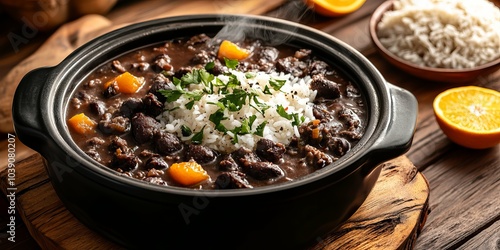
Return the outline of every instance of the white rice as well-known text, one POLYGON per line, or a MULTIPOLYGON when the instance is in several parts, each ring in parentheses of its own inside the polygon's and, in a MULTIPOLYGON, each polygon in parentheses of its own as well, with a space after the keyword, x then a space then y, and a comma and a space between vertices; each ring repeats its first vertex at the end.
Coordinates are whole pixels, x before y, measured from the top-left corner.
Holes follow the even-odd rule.
MULTIPOLYGON (((195 103, 192 109, 188 110, 184 105, 190 101, 183 95, 177 101, 170 103, 165 103, 165 109, 171 111, 166 111, 158 117, 164 129, 169 132, 177 134, 184 142, 192 139, 193 135, 203 130, 202 144, 220 152, 230 152, 242 147, 253 149, 257 141, 265 138, 288 145, 293 135, 299 136, 297 126, 292 126, 292 121, 281 116, 276 112, 277 105, 282 105, 288 114, 297 113, 304 118, 304 122, 308 122, 314 119, 312 108, 312 103, 317 93, 309 88, 310 78, 305 79, 295 78, 287 74, 279 74, 275 73, 270 75, 263 72, 256 72, 252 78, 248 78, 244 72, 231 71, 240 81, 242 89, 253 89, 261 102, 271 106, 262 114, 249 104, 256 105, 253 101, 244 105, 239 112, 231 112, 226 109, 224 115, 227 119, 220 122, 229 130, 242 125, 241 121, 255 114, 256 118, 250 131, 255 132, 258 126, 265 121, 267 122, 262 137, 253 133, 242 135, 237 135, 238 142, 233 144, 233 135, 230 131, 225 134, 215 129, 215 124, 209 120, 210 115, 216 112, 220 107, 211 103, 215 103, 224 96, 219 94, 204 94, 200 100, 195 103), (279 91, 269 88, 271 94, 264 94, 265 85, 269 86, 270 79, 287 80, 279 91), (189 127, 194 134, 188 136, 183 136, 181 130, 182 125, 189 127)), ((216 77, 226 83, 229 77, 221 75, 216 77)), ((190 91, 199 85, 189 85, 190 91)), ((217 88, 213 88, 215 93, 217 92, 217 88)))
POLYGON ((500 56, 500 10, 493 3, 486 0, 400 0, 394 2, 394 10, 385 13, 378 25, 378 35, 382 44, 390 51, 401 58, 421 66, 458 69, 475 67, 494 60, 500 56))

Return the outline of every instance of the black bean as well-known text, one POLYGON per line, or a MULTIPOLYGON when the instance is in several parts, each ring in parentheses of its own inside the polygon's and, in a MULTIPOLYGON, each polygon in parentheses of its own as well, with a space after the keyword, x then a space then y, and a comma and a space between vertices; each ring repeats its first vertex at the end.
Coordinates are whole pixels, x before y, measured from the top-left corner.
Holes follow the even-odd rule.
POLYGON ((154 118, 147 116, 142 113, 138 113, 132 118, 131 127, 131 131, 134 138, 138 144, 143 144, 151 141, 156 131, 159 129, 160 125, 154 118))
POLYGON ((248 162, 244 163, 242 168, 244 173, 258 180, 267 180, 282 177, 285 175, 282 169, 277 165, 270 162, 258 161, 260 162, 248 162))
POLYGON ((317 91, 316 98, 336 99, 336 98, 340 97, 340 89, 339 85, 335 82, 332 81, 325 78, 324 75, 316 75, 312 77, 312 82, 311 80, 310 88, 317 91))
POLYGON ((274 162, 278 162, 286 151, 286 146, 281 143, 276 143, 271 140, 263 138, 258 141, 256 147, 256 152, 259 157, 268 161, 274 162))
POLYGON ((164 169, 168 168, 168 163, 162 158, 164 157, 151 157, 146 161, 145 165, 144 165, 146 169, 158 169, 156 170, 164 169))
POLYGON ((240 172, 224 172, 218 176, 215 182, 215 188, 218 189, 231 189, 248 188, 252 188, 252 187, 247 180, 245 174, 244 174, 240 172))
POLYGON ((103 116, 102 120, 100 120, 98 125, 100 130, 104 133, 107 134, 123 134, 129 131, 130 129, 130 121, 128 118, 121 116, 112 117, 112 114, 106 112, 103 116))
POLYGON ((89 108, 91 112, 92 113, 96 115, 101 116, 106 112, 106 106, 104 102, 103 101, 95 100, 91 102, 90 101, 89 108))
POLYGON ((141 99, 137 98, 130 98, 126 100, 125 100, 120 107, 120 113, 124 116, 130 118, 132 118, 135 114, 136 113, 141 111, 143 107, 143 103, 141 99))
POLYGON ((216 160, 217 154, 215 151, 207 147, 202 145, 197 145, 191 144, 187 147, 186 154, 186 160, 188 160, 192 159, 198 163, 199 164, 208 164, 213 162, 216 160))
POLYGON ((155 117, 159 115, 163 112, 164 108, 164 104, 158 100, 157 96, 151 93, 147 93, 145 97, 142 98, 143 108, 143 110, 145 114, 150 116, 155 117))
POLYGON ((162 132, 161 130, 156 132, 154 136, 153 141, 155 148, 158 152, 158 153, 166 155, 171 155, 175 154, 181 150, 183 149, 183 144, 179 138, 174 134, 163 131, 162 132))
POLYGON ((239 170, 239 166, 230 154, 226 155, 224 155, 219 163, 219 170, 222 171, 237 171, 239 170))

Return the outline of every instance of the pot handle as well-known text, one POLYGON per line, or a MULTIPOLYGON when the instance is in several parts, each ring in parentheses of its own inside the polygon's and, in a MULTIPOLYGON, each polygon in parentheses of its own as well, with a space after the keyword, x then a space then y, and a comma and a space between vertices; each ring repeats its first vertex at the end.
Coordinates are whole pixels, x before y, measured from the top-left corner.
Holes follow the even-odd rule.
POLYGON ((12 117, 14 125, 14 129, 18 138, 27 146, 39 152, 50 140, 46 133, 48 133, 45 127, 43 110, 41 106, 41 101, 44 97, 44 91, 47 80, 53 69, 47 67, 35 69, 29 72, 23 77, 18 86, 14 95, 12 109, 12 117))
POLYGON ((394 116, 390 118, 390 122, 386 129, 380 137, 383 138, 374 145, 374 153, 373 157, 381 162, 397 157, 408 151, 412 143, 414 133, 416 128, 417 116, 411 114, 418 114, 418 103, 414 95, 410 92, 389 83, 387 83, 389 88, 391 100, 391 112, 394 116))

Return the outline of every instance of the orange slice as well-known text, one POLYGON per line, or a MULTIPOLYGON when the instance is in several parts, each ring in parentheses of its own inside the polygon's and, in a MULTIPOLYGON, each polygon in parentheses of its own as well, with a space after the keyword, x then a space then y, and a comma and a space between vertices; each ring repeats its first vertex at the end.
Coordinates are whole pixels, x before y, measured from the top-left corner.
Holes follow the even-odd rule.
POLYGON ((433 103, 433 107, 436 119, 441 129, 448 138, 454 142, 465 147, 477 149, 490 148, 500 143, 500 92, 495 90, 474 86, 467 86, 449 89, 439 94, 435 99, 433 103))
POLYGON ((304 0, 306 4, 316 12, 322 15, 327 16, 340 16, 348 14, 353 12, 360 8, 364 4, 366 0, 304 0))
POLYGON ((93 132, 97 124, 97 123, 83 113, 79 113, 71 117, 68 121, 68 125, 75 131, 80 134, 87 134, 93 132))
POLYGON ((145 82, 143 77, 137 77, 128 72, 124 72, 111 80, 105 83, 104 86, 105 89, 109 87, 109 86, 113 84, 117 84, 118 88, 118 92, 127 94, 131 94, 135 93, 143 86, 145 82))
POLYGON ((250 52, 244 48, 240 48, 238 45, 227 40, 224 40, 221 44, 218 53, 218 58, 222 59, 225 58, 235 60, 242 60, 246 58, 250 55, 250 52))
POLYGON ((172 164, 169 168, 169 172, 171 176, 175 181, 184 186, 190 186, 201 182, 208 179, 209 177, 208 173, 203 169, 203 167, 193 160, 189 160, 191 161, 176 163, 172 164))

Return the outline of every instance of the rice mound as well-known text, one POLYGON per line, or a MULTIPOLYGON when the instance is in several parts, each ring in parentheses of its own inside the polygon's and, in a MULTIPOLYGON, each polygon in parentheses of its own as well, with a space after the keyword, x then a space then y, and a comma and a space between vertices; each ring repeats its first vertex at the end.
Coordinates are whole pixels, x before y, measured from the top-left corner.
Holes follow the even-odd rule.
POLYGON ((394 10, 385 13, 378 25, 378 36, 382 44, 391 52, 401 58, 417 65, 430 67, 458 69, 475 67, 492 61, 500 57, 500 9, 487 0, 400 0, 394 2, 394 10))
MULTIPOLYGON (((216 112, 219 107, 214 104, 224 95, 218 94, 204 94, 200 100, 195 102, 191 110, 184 107, 190 100, 184 96, 171 103, 165 103, 165 112, 158 117, 164 129, 169 132, 176 134, 183 141, 188 141, 192 139, 193 135, 203 130, 202 144, 217 151, 229 153, 241 147, 253 149, 257 141, 264 138, 288 145, 293 135, 299 136, 298 127, 292 125, 291 120, 283 117, 277 112, 276 107, 280 105, 285 108, 287 113, 297 113, 304 118, 303 122, 305 123, 315 119, 313 113, 313 101, 316 95, 316 91, 309 89, 310 77, 302 78, 297 78, 288 74, 255 72, 251 78, 243 72, 232 70, 231 74, 235 75, 241 84, 240 89, 255 91, 258 97, 259 101, 269 106, 262 115, 255 107, 255 103, 245 103, 240 110, 236 112, 224 111, 224 116, 228 118, 220 122, 227 128, 232 129, 241 125, 243 120, 255 114, 256 118, 252 126, 252 131, 255 131, 257 126, 266 121, 267 123, 263 131, 263 137, 252 133, 241 135, 237 135, 238 143, 233 143, 234 136, 231 132, 223 133, 217 130, 214 123, 209 120, 210 115, 216 112), (270 79, 287 80, 278 91, 270 89, 272 94, 264 93, 265 87, 269 85, 270 79), (189 127, 194 133, 185 137, 180 130, 183 125, 189 127)), ((228 82, 228 77, 220 74, 217 78, 224 82, 228 82)), ((190 86, 191 89, 198 86, 190 86)))

